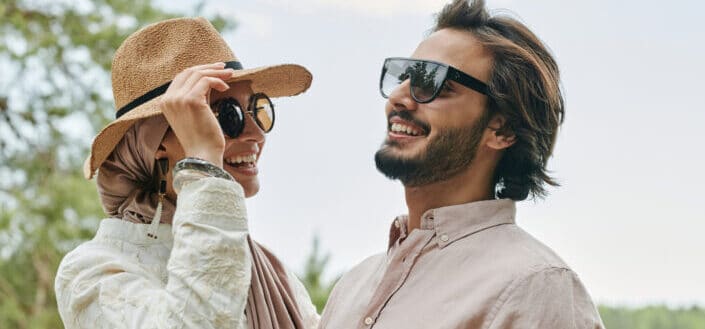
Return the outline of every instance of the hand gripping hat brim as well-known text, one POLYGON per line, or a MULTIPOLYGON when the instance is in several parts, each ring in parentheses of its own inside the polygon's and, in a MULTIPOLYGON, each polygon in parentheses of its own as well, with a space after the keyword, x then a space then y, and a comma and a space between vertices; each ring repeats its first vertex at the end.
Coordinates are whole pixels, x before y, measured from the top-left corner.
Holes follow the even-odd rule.
POLYGON ((90 180, 95 172, 110 154, 129 128, 138 120, 162 114, 159 105, 167 85, 177 74, 185 69, 193 66, 218 62, 227 62, 229 67, 235 68, 235 73, 225 82, 250 81, 254 92, 262 92, 271 97, 293 96, 308 90, 312 80, 312 74, 302 66, 294 64, 284 64, 253 68, 243 69, 237 58, 215 28, 205 18, 177 18, 156 23, 142 28, 127 38, 115 53, 112 65, 112 82, 117 118, 98 133, 93 142, 90 154, 84 164, 84 176, 90 180))

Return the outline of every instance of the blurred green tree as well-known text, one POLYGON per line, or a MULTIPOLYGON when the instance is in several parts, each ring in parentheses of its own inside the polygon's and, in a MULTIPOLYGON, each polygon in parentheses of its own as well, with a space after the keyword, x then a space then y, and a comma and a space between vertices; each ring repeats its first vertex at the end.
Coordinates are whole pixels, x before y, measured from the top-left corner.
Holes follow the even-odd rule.
POLYGON ((330 253, 322 254, 320 247, 320 240, 318 235, 315 235, 313 239, 311 252, 308 257, 305 264, 303 273, 299 276, 307 289, 314 305, 315 305, 319 313, 321 313, 334 286, 340 277, 339 275, 333 280, 326 282, 323 276, 330 259, 330 253))
MULTIPOLYGON (((109 70, 114 51, 125 38, 139 27, 178 15, 164 11, 148 0, 94 0, 90 1, 50 0, 2 0, 0 7, 0 328, 56 328, 61 326, 56 307, 53 285, 54 275, 61 257, 80 242, 92 236, 103 213, 94 184, 82 178, 81 168, 92 136, 114 116, 109 70)), ((219 16, 209 17, 218 30, 234 29, 234 22, 219 16)), ((200 15, 203 7, 201 1, 185 15, 200 15)))
POLYGON ((695 306, 688 308, 682 308, 672 309, 662 305, 660 306, 648 306, 640 308, 615 307, 601 306, 598 308, 606 328, 611 329, 697 329, 705 328, 705 309, 695 306))

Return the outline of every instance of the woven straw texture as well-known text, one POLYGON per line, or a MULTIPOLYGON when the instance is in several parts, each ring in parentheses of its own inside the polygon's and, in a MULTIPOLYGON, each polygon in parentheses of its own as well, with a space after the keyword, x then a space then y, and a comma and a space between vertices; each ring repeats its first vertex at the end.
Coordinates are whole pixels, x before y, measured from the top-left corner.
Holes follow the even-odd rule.
MULTIPOLYGON (((115 53, 112 65, 112 84, 116 111, 148 92, 170 81, 179 73, 188 67, 217 62, 238 61, 236 56, 214 27, 205 18, 176 18, 149 25, 139 30, 127 38, 115 53)), ((245 80, 252 81, 253 92, 263 92, 272 97, 292 96, 302 93, 310 87, 312 75, 306 68, 295 64, 282 64, 271 66, 237 70, 227 82, 232 82, 245 80)), ((108 125, 98 133, 93 142, 91 152, 84 165, 84 176, 88 179, 92 178, 96 170, 109 155, 128 129, 138 120, 161 114, 160 107, 161 95, 133 109, 108 125)))

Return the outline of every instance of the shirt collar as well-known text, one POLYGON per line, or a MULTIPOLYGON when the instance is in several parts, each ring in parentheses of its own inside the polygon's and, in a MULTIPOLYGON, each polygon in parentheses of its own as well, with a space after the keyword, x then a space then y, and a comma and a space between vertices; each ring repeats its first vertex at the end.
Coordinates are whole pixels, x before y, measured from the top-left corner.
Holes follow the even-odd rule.
MULTIPOLYGON (((456 205, 442 207, 428 210, 421 216, 421 230, 435 230, 434 238, 440 248, 443 248, 454 241, 491 227, 504 224, 514 224, 516 211, 515 202, 509 199, 501 199, 497 200, 485 200, 456 205)), ((394 221, 390 229, 389 244, 389 249, 398 241, 402 241, 408 234, 407 227, 408 215, 400 215, 394 221)))

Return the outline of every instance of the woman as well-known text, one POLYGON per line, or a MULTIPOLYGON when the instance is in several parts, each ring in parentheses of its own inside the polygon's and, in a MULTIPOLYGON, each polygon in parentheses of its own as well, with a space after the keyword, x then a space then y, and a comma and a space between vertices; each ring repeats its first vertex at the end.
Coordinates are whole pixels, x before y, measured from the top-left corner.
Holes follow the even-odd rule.
POLYGON ((145 27, 127 38, 116 52, 112 66, 113 89, 117 110, 116 119, 97 135, 84 168, 88 180, 98 168, 97 183, 103 207, 110 218, 103 220, 94 239, 83 244, 65 256, 58 270, 55 287, 60 313, 66 328, 313 328, 318 324, 318 316, 302 284, 276 257, 248 237, 244 198, 255 195, 259 189, 256 164, 265 142, 265 135, 274 124, 274 112, 268 97, 294 96, 310 87, 311 74, 299 65, 281 65, 244 70, 228 46, 209 22, 201 18, 181 18, 164 21, 145 27))

